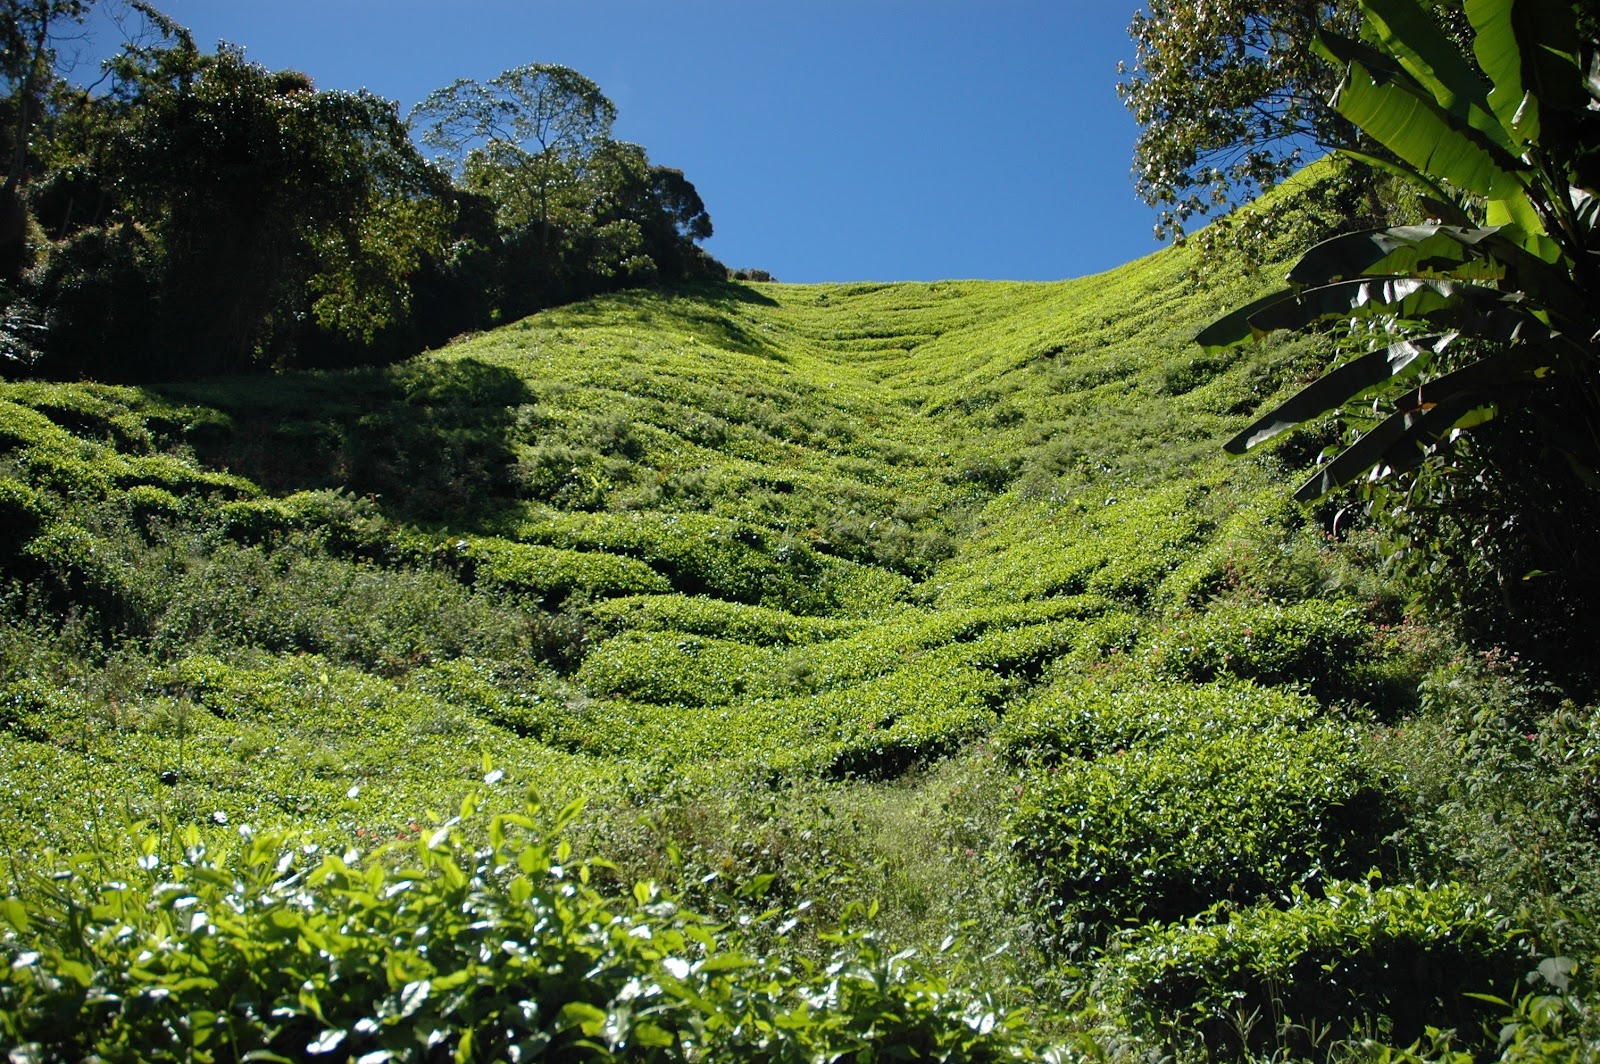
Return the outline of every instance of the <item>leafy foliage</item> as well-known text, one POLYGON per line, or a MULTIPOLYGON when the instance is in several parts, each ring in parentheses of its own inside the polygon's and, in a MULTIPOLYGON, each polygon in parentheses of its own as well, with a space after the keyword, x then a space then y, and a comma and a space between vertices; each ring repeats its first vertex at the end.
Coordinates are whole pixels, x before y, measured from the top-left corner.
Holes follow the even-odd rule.
MULTIPOLYGON (((331 1055, 456 1049, 471 1017, 484 1057, 500 1037, 549 1034, 548 1053, 609 1053, 606 1024, 674 1044, 615 1046, 617 1055, 699 1056, 868 1052, 1039 1054, 1023 1037, 1072 1042, 1056 1056, 1130 1050, 1135 1008, 1158 1030, 1195 1026, 1186 1005, 1135 1004, 1105 949, 1140 914, 1193 918, 1217 901, 1314 911, 1319 888, 1379 866, 1390 882, 1456 881, 1464 899, 1491 895, 1554 950, 1588 957, 1594 713, 1519 672, 1485 685, 1446 635, 1421 625, 1381 569, 1373 533, 1334 538, 1272 488, 1278 461, 1222 462, 1215 452, 1244 415, 1323 357, 1317 342, 1268 343, 1197 359, 1187 338, 1224 305, 1256 294, 1247 279, 1199 295, 1182 287, 1196 251, 1179 247, 1099 278, 1055 284, 703 285, 626 292, 546 312, 397 367, 245 376, 157 389, 16 382, 0 392, 0 824, 26 929, 10 931, 4 1014, 22 1040, 145 1057, 200 1036, 183 1018, 206 1013, 245 1043, 291 1057, 344 1029, 331 1055), (525 843, 564 870, 526 877, 576 922, 535 932, 506 894, 525 843), (486 751, 499 777, 481 804, 537 822, 498 847, 483 816, 446 821, 483 783, 486 751), (602 969, 592 984, 502 959, 504 942, 602 969), (681 933, 688 963, 736 952, 740 966, 677 975, 647 952, 681 933), (236 934, 222 899, 240 890, 269 918, 236 934), (581 797, 561 858, 551 810, 581 797), (230 990, 249 986, 276 1003, 247 1016, 230 990), (89 1002, 76 962, 121 1000, 89 1002), (133 930, 100 937, 96 904, 133 930), (529 787, 551 802, 544 813, 517 812, 529 787), (43 1008, 95 1021, 51 1029, 43 1008), (338 928, 383 926, 354 947, 338 928), (309 979, 325 1026, 298 996, 309 979)), ((1341 998, 1338 1025, 1381 1032, 1397 1005, 1341 998)), ((1342 938, 1321 956, 1359 966, 1362 945, 1342 938)), ((1297 180, 1275 196, 1321 195, 1297 180)))
POLYGON ((1191 917, 1221 900, 1245 905, 1321 878, 1357 875, 1379 859, 1383 839, 1399 822, 1398 811, 1362 759, 1355 733, 1328 723, 1299 728, 1276 722, 1250 732, 1204 733, 1195 723, 1131 746, 1097 750, 1090 760, 1066 762, 1024 784, 1008 821, 1020 856, 1037 877, 1032 899, 1070 932, 1085 924, 1092 935, 1124 924, 1191 917))
MULTIPOLYGON (((828 966, 782 967, 745 952, 741 935, 683 909, 646 882, 621 897, 606 897, 560 833, 577 808, 554 814, 533 805, 468 827, 453 817, 413 843, 391 845, 372 854, 325 852, 282 835, 245 833, 218 854, 193 831, 169 843, 146 837, 115 880, 90 861, 34 884, 28 908, 11 898, 2 913, 8 928, 0 1009, 8 1041, 34 1055, 109 1059, 298 1058, 335 1053, 379 1061, 445 1052, 458 1060, 563 1057, 586 1059, 802 1060, 867 1052, 886 1042, 913 1058, 998 1061, 1026 1055, 1020 1019, 954 991, 904 953, 890 954, 870 935, 847 929, 831 935, 837 951, 828 966)), ((746 893, 757 904, 762 889, 752 882, 746 893)))
POLYGON ((1135 147, 1134 176, 1139 195, 1162 212, 1157 236, 1183 236, 1190 217, 1231 210, 1301 168, 1304 150, 1323 151, 1350 141, 1350 126, 1325 103, 1337 79, 1302 46, 1322 25, 1354 26, 1353 4, 1300 0, 1276 0, 1270 3, 1223 2, 1201 6, 1159 1, 1136 13, 1128 30, 1137 47, 1136 61, 1117 88, 1142 130, 1135 147))
POLYGON ((394 103, 370 94, 318 91, 303 72, 265 70, 233 45, 203 54, 186 30, 145 2, 130 5, 143 27, 107 65, 110 89, 96 97, 68 87, 52 70, 51 40, 86 4, 18 4, 17 39, 7 41, 6 115, 9 164, 4 190, 7 372, 120 380, 175 379, 266 365, 386 362, 496 320, 609 289, 723 272, 694 245, 712 232, 706 207, 682 172, 652 165, 641 148, 608 139, 616 108, 582 74, 544 64, 517 69, 486 85, 463 81, 428 98, 417 117, 433 116, 424 143, 456 149, 457 180, 422 156, 394 103), (42 260, 31 273, 20 268, 37 250, 42 260))
MULTIPOLYGON (((1589 587, 1594 574, 1565 538, 1593 525, 1595 471, 1600 465, 1589 431, 1600 405, 1593 383, 1600 323, 1594 311, 1596 125, 1587 63, 1595 45, 1580 38, 1573 6, 1551 0, 1513 18, 1507 4, 1468 3, 1465 11, 1475 36, 1472 56, 1462 55, 1415 2, 1368 3, 1361 41, 1323 29, 1317 50, 1343 74, 1333 106, 1399 160, 1367 159, 1418 188, 1435 222, 1341 235, 1311 249, 1288 274, 1292 288, 1262 298, 1216 321, 1196 338, 1208 350, 1219 350, 1274 331, 1350 325, 1352 356, 1247 427, 1228 446, 1245 452, 1314 417, 1371 395, 1377 417, 1358 420, 1365 430, 1298 490, 1299 499, 1317 499, 1354 482, 1417 472, 1435 487, 1414 507, 1396 499, 1402 520, 1415 514, 1437 529, 1430 543, 1465 567, 1486 560, 1490 580, 1504 587, 1544 562, 1589 587), (1461 467, 1454 464, 1461 434, 1495 420, 1477 453, 1469 440, 1461 467), (1478 489, 1429 476, 1430 469, 1475 470, 1478 489), (1450 527, 1462 521, 1489 525, 1460 535, 1450 527), (1501 551, 1492 542, 1509 529, 1514 546, 1501 551)), ((1574 611, 1547 598, 1529 604, 1531 614, 1574 611)))
POLYGON ((1181 924, 1150 927, 1125 935, 1098 975, 1109 994, 1122 998, 1130 1026, 1159 1043, 1202 1046, 1218 1056, 1281 1050, 1307 1055, 1318 1050, 1317 1041, 1359 1038, 1367 1031, 1341 1026, 1357 1015, 1383 1015, 1389 1024, 1382 1036, 1402 1045, 1422 1039, 1426 1027, 1451 1027, 1458 1035, 1455 1045, 1492 1049, 1478 1034, 1497 1013, 1478 996, 1510 992, 1529 965, 1525 945, 1503 916, 1460 887, 1329 882, 1313 898, 1297 888, 1288 909, 1265 905, 1228 912, 1219 909, 1181 924))

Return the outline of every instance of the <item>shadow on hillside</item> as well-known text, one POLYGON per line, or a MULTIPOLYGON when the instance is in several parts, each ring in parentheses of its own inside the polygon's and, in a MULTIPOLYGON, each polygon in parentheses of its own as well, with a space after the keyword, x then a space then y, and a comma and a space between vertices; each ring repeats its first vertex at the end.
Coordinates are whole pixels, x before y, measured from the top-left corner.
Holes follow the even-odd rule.
POLYGON ((784 361, 779 348, 740 319, 740 309, 747 306, 774 308, 781 304, 751 284, 731 281, 701 281, 651 288, 632 289, 610 294, 585 303, 569 305, 550 312, 558 321, 568 325, 612 326, 635 323, 646 326, 662 326, 688 332, 712 347, 784 361))
POLYGON ((779 307, 779 302, 760 290, 759 286, 752 282, 718 281, 714 282, 699 282, 680 286, 676 291, 698 298, 715 302, 746 303, 769 307, 779 307))
POLYGON ((189 437, 202 461, 247 477, 274 495, 329 488, 374 496, 387 517, 464 529, 481 525, 514 504, 512 431, 519 406, 534 400, 525 382, 511 371, 471 359, 448 361, 427 359, 387 367, 344 371, 314 371, 222 379, 167 388, 170 398, 203 404, 220 413, 213 423, 191 427, 189 437))

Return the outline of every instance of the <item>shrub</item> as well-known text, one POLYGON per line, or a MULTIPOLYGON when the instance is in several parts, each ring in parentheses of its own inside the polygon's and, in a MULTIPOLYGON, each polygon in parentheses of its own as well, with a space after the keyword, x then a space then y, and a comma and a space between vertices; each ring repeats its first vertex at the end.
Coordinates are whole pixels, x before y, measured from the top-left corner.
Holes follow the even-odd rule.
POLYGON ((38 531, 46 519, 49 504, 40 492, 7 476, 0 476, 0 543, 6 544, 2 549, 7 555, 20 547, 38 531))
POLYGON ((1427 1027, 1455 1027, 1459 1043, 1492 1051, 1482 1032, 1497 1015, 1494 1006, 1469 994, 1508 994, 1531 964, 1525 942, 1485 900, 1457 884, 1380 886, 1356 882, 1331 882, 1315 897, 1296 887, 1287 908, 1261 905, 1229 913, 1218 910, 1178 925, 1145 927, 1121 937, 1095 977, 1100 992, 1135 1032, 1180 1049, 1201 1046, 1218 1058, 1273 1051, 1310 1055, 1317 1035, 1339 1038, 1376 1033, 1401 1045, 1422 1038, 1427 1027))
POLYGON ((807 644, 850 633, 859 626, 856 622, 799 616, 783 611, 702 597, 659 594, 618 598, 592 604, 585 611, 598 625, 614 634, 623 630, 640 631, 670 630, 725 639, 760 646, 807 644))
POLYGON ((1148 747, 1171 740, 1193 741, 1266 729, 1295 730, 1311 726, 1322 714, 1321 706, 1308 697, 1247 682, 1225 682, 1202 685, 1119 683, 1074 677, 1008 713, 993 737, 997 751, 1012 764, 1046 767, 1073 760, 1091 761, 1116 752, 1148 747))
POLYGON ((1200 507, 1204 490, 1182 482, 1124 500, 1110 494, 1093 503, 1076 497, 1061 504, 1040 500, 1018 501, 994 521, 987 534, 941 568, 940 601, 950 606, 1026 601, 1052 595, 1090 593, 1132 606, 1145 606, 1162 582, 1212 529, 1200 507))
POLYGON ((490 663, 463 658, 434 664, 416 671, 410 679, 409 689, 455 707, 467 707, 487 721, 522 736, 543 741, 551 736, 551 719, 561 702, 547 677, 531 676, 513 666, 497 667, 490 663))
POLYGON ((749 693, 774 694, 772 679, 776 672, 774 651, 710 637, 668 631, 628 633, 612 638, 588 654, 576 677, 594 695, 619 696, 657 703, 692 706, 728 704, 749 693))
POLYGON ((1249 679, 1263 684, 1301 687, 1324 699, 1363 693, 1362 679, 1369 652, 1376 647, 1375 631, 1359 606, 1349 603, 1315 600, 1289 605, 1221 605, 1184 620, 1154 640, 1148 651, 1157 675, 1169 679, 1203 683, 1222 677, 1249 679))
POLYGON ((45 578, 48 586, 80 609, 91 611, 104 622, 113 624, 136 618, 143 613, 146 603, 142 602, 140 574, 120 552, 119 544, 99 536, 74 523, 55 520, 25 545, 22 552, 28 566, 45 578))
MULTIPOLYGON (((810 1060, 886 1053, 943 1060, 992 1061, 1027 1056, 1019 1021, 984 1000, 955 992, 941 979, 859 931, 838 932, 832 963, 785 965, 750 954, 739 932, 691 913, 644 882, 615 897, 601 894, 560 833, 577 809, 554 814, 532 805, 523 813, 494 816, 469 832, 456 817, 421 838, 371 854, 323 852, 288 836, 244 831, 233 846, 210 850, 191 828, 170 860, 156 837, 110 868, 103 854, 31 883, 28 905, 13 898, 1 903, 0 1033, 30 1056, 54 1059, 300 1058, 332 1053, 346 1059, 579 1059, 810 1060)), ((759 918, 770 925, 802 915, 780 908, 759 918)), ((754 882, 740 889, 755 903, 763 888, 754 882)))
POLYGON ((800 613, 820 612, 828 606, 819 593, 820 560, 810 548, 786 537, 772 543, 769 533, 740 523, 704 514, 631 513, 561 514, 523 526, 517 539, 567 549, 613 552, 642 560, 667 577, 675 590, 688 595, 700 594, 800 613))
POLYGON ((82 733, 88 711, 86 702, 80 693, 68 687, 55 684, 40 676, 17 676, 0 683, 0 730, 30 741, 41 742, 69 739, 82 733))
MULTIPOLYGON (((1003 685, 992 672, 961 663, 957 654, 929 654, 912 666, 851 687, 829 692, 806 701, 797 712, 812 735, 825 740, 820 747, 826 754, 824 773, 834 778, 889 779, 900 775, 911 768, 954 753, 963 743, 976 739, 994 726, 996 705, 1001 701, 1003 685)), ((785 758, 809 758, 802 750, 784 750, 785 758)))
POLYGON ((1354 732, 1320 724, 1300 732, 1281 726, 1171 739, 1151 745, 1110 751, 1092 762, 1073 762, 1025 777, 1008 823, 1015 851, 1029 868, 1037 904, 1066 928, 1079 924, 1101 932, 1129 922, 1174 919, 1195 915, 1220 900, 1249 903, 1325 877, 1361 874, 1379 860, 1384 840, 1399 824, 1398 810, 1360 757, 1354 732))
POLYGON ((490 539, 458 539, 454 551, 471 565, 476 585, 487 588, 504 588, 541 597, 547 605, 556 606, 575 592, 587 597, 669 592, 670 583, 644 562, 603 552, 571 550, 490 539))
POLYGON ((224 543, 203 556, 194 557, 164 585, 165 600, 150 622, 150 643, 171 654, 197 650, 221 653, 252 649, 280 652, 308 651, 397 675, 425 662, 468 654, 511 658, 528 650, 527 615, 462 586, 450 574, 426 569, 392 568, 327 555, 314 543, 300 539, 277 545, 277 549, 224 543))

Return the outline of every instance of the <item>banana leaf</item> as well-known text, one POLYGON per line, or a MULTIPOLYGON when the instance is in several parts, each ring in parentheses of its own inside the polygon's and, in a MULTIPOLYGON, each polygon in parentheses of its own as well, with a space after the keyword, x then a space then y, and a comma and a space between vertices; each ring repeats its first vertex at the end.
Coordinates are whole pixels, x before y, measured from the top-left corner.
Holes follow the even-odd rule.
POLYGON ((1520 153, 1488 102, 1490 88, 1437 26, 1435 19, 1413 0, 1365 0, 1367 32, 1374 36, 1380 51, 1394 56, 1412 78, 1429 91, 1441 108, 1459 122, 1479 131, 1512 155, 1520 153))
POLYGON ((1453 203, 1451 194, 1439 183, 1406 164, 1361 151, 1340 148, 1337 154, 1390 173, 1425 191, 1424 202, 1445 224, 1470 225, 1471 221, 1466 212, 1453 203))
POLYGON ((1326 322, 1385 317, 1426 323, 1471 335, 1499 339, 1514 339, 1516 329, 1525 318, 1519 294, 1505 294, 1490 288, 1444 278, 1420 277, 1380 277, 1346 280, 1301 291, 1290 298, 1271 303, 1249 316, 1248 326, 1255 334, 1266 335, 1279 329, 1301 329, 1326 322))
POLYGON ((1271 293, 1234 310, 1213 322, 1195 336, 1194 342, 1200 345, 1207 354, 1215 354, 1249 341, 1262 338, 1266 333, 1256 331, 1250 324, 1252 316, 1283 301, 1292 301, 1298 297, 1296 291, 1287 289, 1271 293))
POLYGON ((1454 121, 1423 88, 1407 77, 1381 75, 1356 62, 1350 62, 1332 103, 1338 112, 1418 171, 1501 204, 1508 218, 1528 234, 1542 233, 1542 222, 1519 175, 1527 166, 1483 135, 1454 121))
POLYGON ((1313 246, 1286 275, 1291 284, 1309 286, 1367 275, 1410 273, 1423 264, 1432 269, 1458 265, 1473 257, 1472 252, 1494 235, 1494 231, 1436 225, 1420 225, 1367 230, 1337 236, 1313 246))
POLYGON ((1426 383, 1398 398, 1395 412, 1361 436, 1296 491, 1296 500, 1311 502, 1351 482, 1375 466, 1396 469, 1413 468, 1420 457, 1414 452, 1438 442, 1470 416, 1474 425, 1491 416, 1497 399, 1509 390, 1537 376, 1543 367, 1537 352, 1525 347, 1511 353, 1486 358, 1426 383))
POLYGON ((1544 105, 1576 112, 1588 106, 1579 64, 1580 41, 1571 7, 1559 3, 1529 3, 1525 0, 1467 0, 1465 12, 1475 31, 1474 52, 1479 65, 1495 88, 1488 99, 1500 121, 1525 141, 1538 142, 1541 131, 1541 110, 1544 105))
POLYGON ((1443 441, 1456 426, 1469 419, 1479 424, 1493 416, 1493 406, 1480 404, 1472 397, 1458 397, 1423 409, 1398 412, 1371 430, 1297 489, 1294 497, 1301 502, 1313 502, 1369 473, 1376 479, 1384 475, 1407 472, 1419 466, 1427 456, 1429 447, 1443 441))
POLYGON ((1400 342, 1368 353, 1338 367, 1311 383, 1266 415, 1260 418, 1227 442, 1223 448, 1231 454, 1242 454, 1296 426, 1336 408, 1366 390, 1416 372, 1425 367, 1454 335, 1450 334, 1400 342))

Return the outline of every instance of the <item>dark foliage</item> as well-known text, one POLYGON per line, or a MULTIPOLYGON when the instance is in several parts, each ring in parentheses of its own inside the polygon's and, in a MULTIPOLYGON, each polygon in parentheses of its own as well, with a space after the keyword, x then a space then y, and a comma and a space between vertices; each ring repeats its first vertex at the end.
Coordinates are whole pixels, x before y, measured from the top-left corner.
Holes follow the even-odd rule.
MULTIPOLYGON (((84 4, 36 3, 9 22, 0 139, 9 165, 0 212, 3 354, 5 375, 133 381, 197 377, 260 367, 335 367, 395 361, 451 337, 609 290, 723 273, 695 244, 711 234, 711 221, 694 187, 679 171, 650 164, 642 148, 609 139, 615 108, 588 79, 564 68, 529 67, 512 73, 556 71, 582 91, 578 109, 595 120, 538 127, 549 142, 514 151, 492 138, 474 148, 454 176, 422 155, 393 102, 370 94, 321 91, 300 71, 268 71, 231 46, 203 54, 187 31, 146 3, 132 5, 146 26, 109 64, 99 95, 74 88, 54 73, 53 35, 80 18, 84 4), (528 172, 537 175, 537 201, 527 200, 528 172)), ((435 94, 475 99, 476 83, 464 82, 435 94)))

